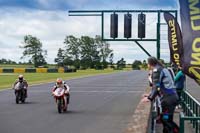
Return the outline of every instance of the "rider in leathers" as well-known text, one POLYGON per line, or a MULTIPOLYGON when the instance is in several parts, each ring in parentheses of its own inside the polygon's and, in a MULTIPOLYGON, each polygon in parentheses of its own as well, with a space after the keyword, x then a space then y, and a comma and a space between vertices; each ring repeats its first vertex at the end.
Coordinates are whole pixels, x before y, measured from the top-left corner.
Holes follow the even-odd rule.
POLYGON ((163 67, 155 57, 152 57, 148 58, 148 64, 152 71, 153 71, 152 76, 152 90, 148 97, 144 97, 143 101, 147 102, 148 100, 153 101, 157 95, 161 94, 161 100, 160 98, 162 110, 161 117, 161 121, 163 125, 163 133, 178 133, 179 128, 178 127, 173 121, 173 115, 175 108, 178 103, 178 98, 174 85, 173 79, 169 72, 166 68, 163 68, 163 67))
POLYGON ((23 75, 19 75, 18 78, 18 80, 17 78, 13 85, 13 90, 14 88, 18 82, 23 83, 24 86, 23 90, 24 88, 25 94, 26 99, 27 97, 27 92, 28 84, 26 80, 24 79, 23 75))
MULTIPOLYGON (((58 78, 56 81, 55 87, 54 85, 52 92, 53 91, 54 92, 57 88, 61 88, 60 87, 65 89, 65 93, 66 99, 68 101, 64 101, 68 103, 67 104, 69 104, 70 96, 70 92, 69 94, 70 89, 68 85, 64 82, 63 82, 61 78, 58 78)), ((66 103, 64 103, 65 104, 66 106, 66 103)))

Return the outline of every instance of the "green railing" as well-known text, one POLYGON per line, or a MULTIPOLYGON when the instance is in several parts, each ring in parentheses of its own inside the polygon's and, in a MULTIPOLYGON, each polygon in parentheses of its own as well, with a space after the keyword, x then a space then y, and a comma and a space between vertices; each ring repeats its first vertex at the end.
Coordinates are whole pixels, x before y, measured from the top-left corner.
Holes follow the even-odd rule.
POLYGON ((200 133, 200 103, 187 91, 182 91, 181 96, 181 105, 183 109, 183 112, 180 113, 180 133, 184 133, 185 125, 185 121, 189 121, 192 125, 193 129, 194 129, 195 133, 200 133))
POLYGON ((151 117, 149 118, 151 118, 149 122, 150 130, 149 128, 149 133, 155 133, 156 131, 156 118, 160 115, 161 109, 160 97, 157 96, 151 104, 151 117))

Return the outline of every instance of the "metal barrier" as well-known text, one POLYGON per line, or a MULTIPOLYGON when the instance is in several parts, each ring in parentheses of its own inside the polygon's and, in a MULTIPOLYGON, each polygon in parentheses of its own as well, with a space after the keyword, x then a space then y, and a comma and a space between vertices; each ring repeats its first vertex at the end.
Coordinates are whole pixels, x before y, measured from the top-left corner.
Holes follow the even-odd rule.
POLYGON ((157 117, 161 114, 159 113, 163 111, 160 110, 162 110, 160 101, 160 97, 158 95, 152 103, 151 108, 151 133, 155 133, 156 131, 156 121, 157 117))
POLYGON ((180 133, 184 133, 184 131, 185 125, 184 127, 185 121, 190 121, 190 122, 192 125, 195 132, 196 133, 200 133, 200 103, 187 91, 182 91, 181 94, 181 105, 183 109, 183 112, 180 113, 180 133))

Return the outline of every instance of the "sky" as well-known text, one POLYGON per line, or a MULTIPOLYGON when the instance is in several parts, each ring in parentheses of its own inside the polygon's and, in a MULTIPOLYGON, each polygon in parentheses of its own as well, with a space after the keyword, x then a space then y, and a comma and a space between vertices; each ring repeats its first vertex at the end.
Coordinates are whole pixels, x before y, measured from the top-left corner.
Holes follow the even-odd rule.
MULTIPOLYGON (((0 54, 0 59, 4 58, 13 60, 17 62, 22 61, 20 62, 28 61, 28 59, 19 59, 22 55, 23 50, 18 47, 23 45, 23 39, 25 35, 32 35, 37 37, 41 41, 43 45, 43 49, 47 50, 48 54, 46 59, 48 63, 55 63, 54 60, 56 58, 57 52, 59 48, 64 48, 64 38, 68 35, 72 35, 79 37, 83 35, 87 35, 93 37, 96 35, 101 35, 101 21, 100 17, 95 17, 91 16, 87 17, 76 17, 68 16, 68 10, 121 10, 126 9, 130 10, 143 9, 153 9, 157 10, 162 9, 162 10, 167 9, 178 9, 178 4, 176 0, 141 0, 137 1, 131 0, 0 0, 0 54)), ((114 53, 114 62, 115 62, 123 57, 127 62, 127 63, 131 63, 135 60, 144 60, 149 57, 133 42, 109 42, 114 53)), ((156 38, 156 26, 157 18, 156 14, 146 14, 146 38, 156 38)), ((169 50, 167 42, 167 31, 166 26, 161 26, 161 56, 164 60, 169 61, 169 50)), ((156 42, 141 42, 141 44, 152 56, 156 56, 156 42)), ((105 14, 105 19, 104 23, 105 37, 109 39, 110 19, 110 14, 105 14)), ((132 31, 133 37, 137 39, 137 22, 133 19, 137 20, 137 14, 133 14, 132 31)), ((123 38, 123 14, 119 14, 119 36, 123 38)))

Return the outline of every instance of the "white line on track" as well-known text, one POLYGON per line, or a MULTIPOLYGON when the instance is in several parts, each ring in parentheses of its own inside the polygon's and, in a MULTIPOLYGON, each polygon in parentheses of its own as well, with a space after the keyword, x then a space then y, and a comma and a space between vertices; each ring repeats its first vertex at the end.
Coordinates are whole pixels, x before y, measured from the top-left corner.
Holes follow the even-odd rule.
POLYGON ((85 93, 142 93, 145 91, 114 91, 110 90, 112 91, 69 91, 72 92, 85 93))

